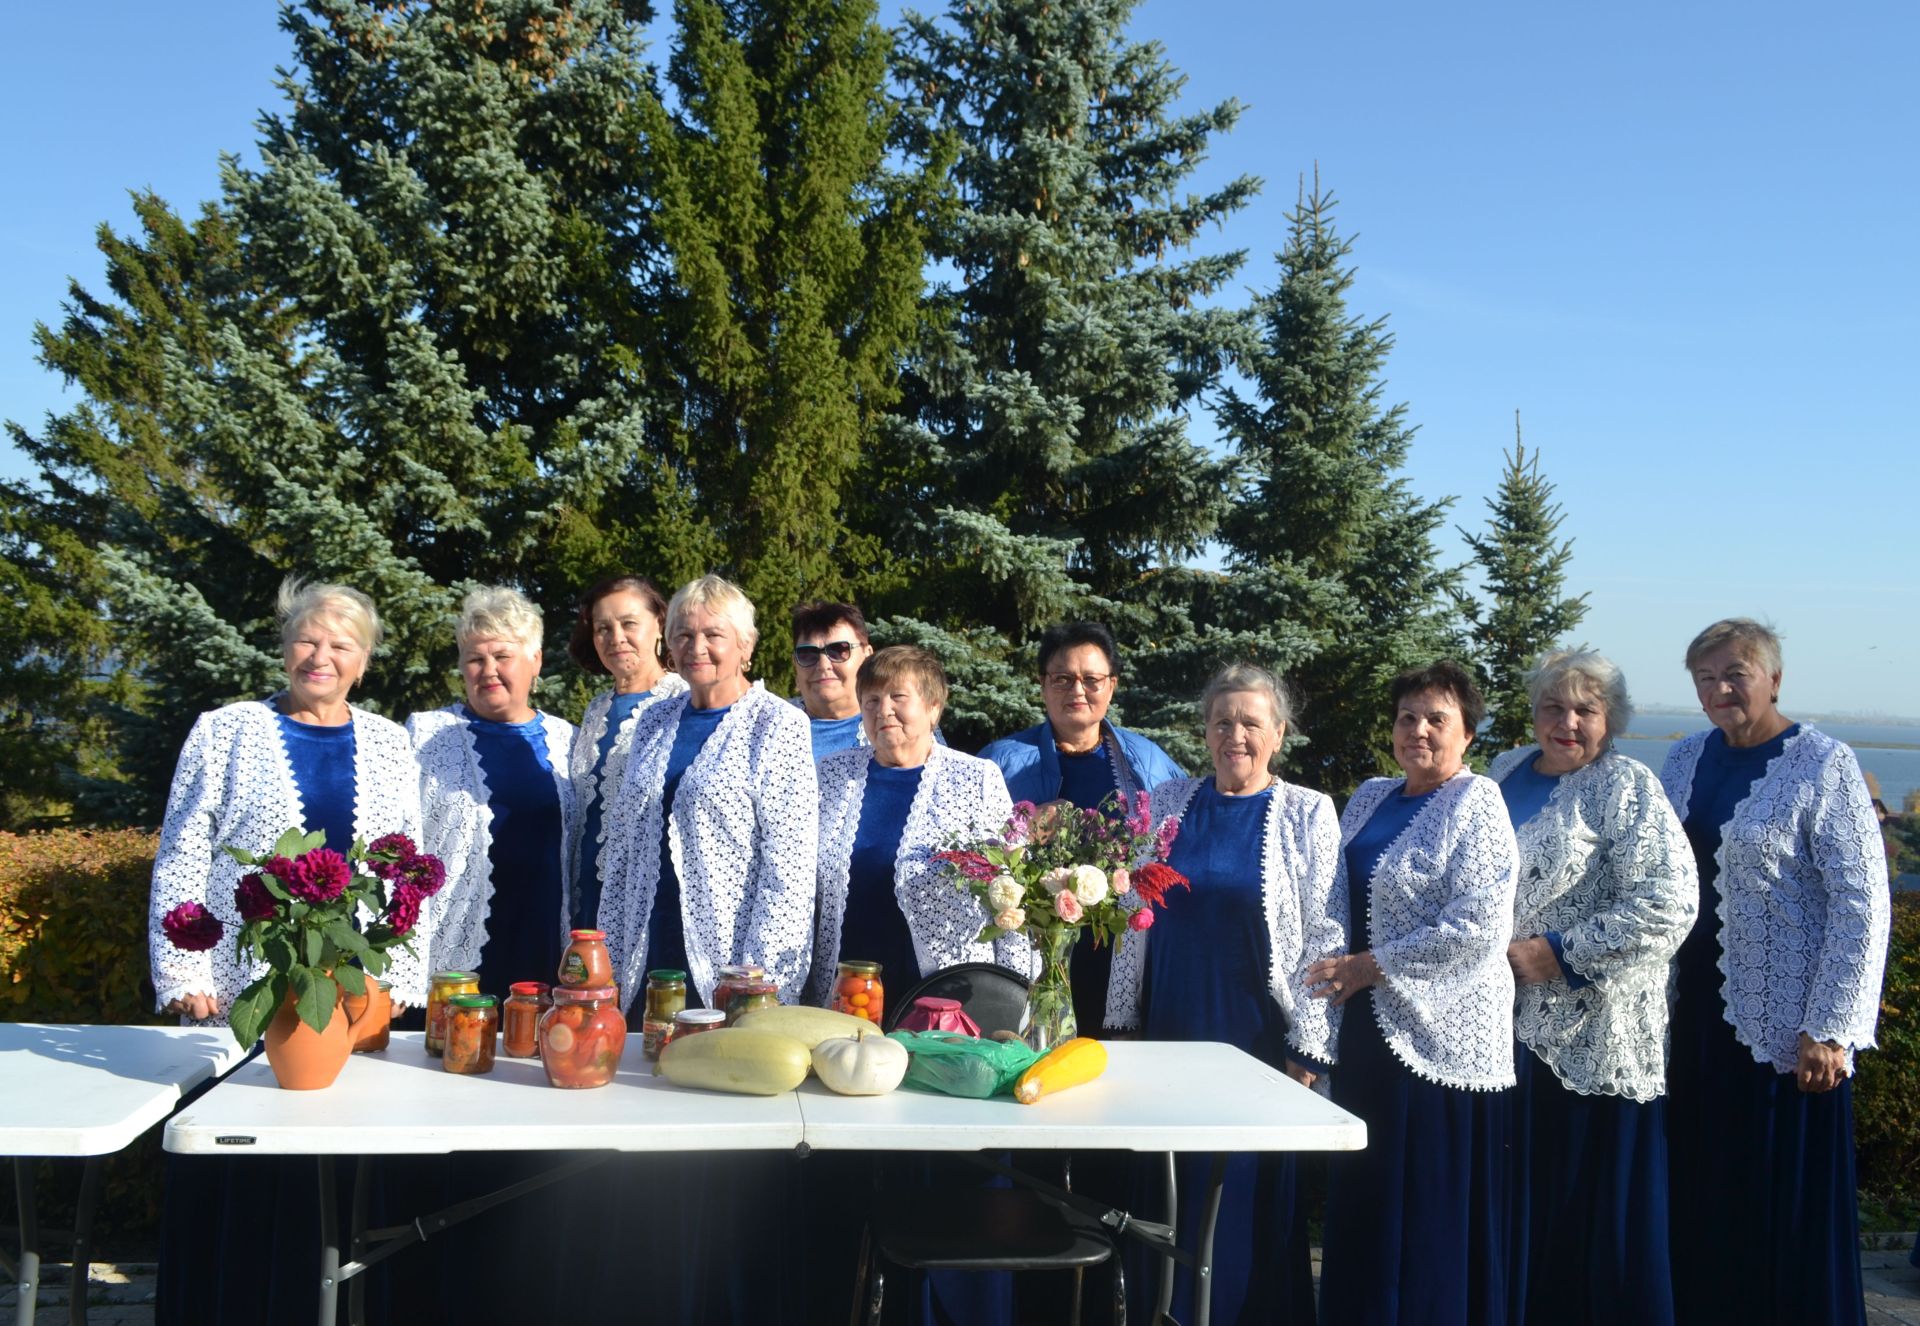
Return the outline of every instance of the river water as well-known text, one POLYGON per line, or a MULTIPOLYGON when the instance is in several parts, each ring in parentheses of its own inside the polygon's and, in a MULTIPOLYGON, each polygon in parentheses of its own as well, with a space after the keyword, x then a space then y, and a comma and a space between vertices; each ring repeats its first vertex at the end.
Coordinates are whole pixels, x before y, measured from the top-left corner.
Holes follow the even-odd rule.
MULTIPOLYGON (((1879 780, 1882 799, 1892 812, 1901 813, 1906 797, 1920 787, 1920 727, 1898 725, 1839 722, 1813 722, 1813 726, 1852 747, 1863 769, 1879 780)), ((1704 714, 1663 713, 1636 714, 1629 734, 1616 742, 1617 749, 1659 771, 1674 740, 1711 725, 1704 714)))

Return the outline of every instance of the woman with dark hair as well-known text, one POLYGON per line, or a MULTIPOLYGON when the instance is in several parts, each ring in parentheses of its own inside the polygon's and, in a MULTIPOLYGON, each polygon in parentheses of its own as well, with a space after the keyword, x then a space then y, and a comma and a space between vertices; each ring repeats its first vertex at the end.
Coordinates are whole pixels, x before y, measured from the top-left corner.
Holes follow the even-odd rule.
POLYGON ((602 889, 600 866, 606 801, 619 787, 641 713, 656 703, 686 691, 686 683, 669 668, 665 640, 666 600, 659 588, 643 575, 619 575, 598 581, 582 596, 568 648, 569 655, 588 674, 610 677, 613 686, 588 702, 571 747, 568 765, 578 809, 568 853, 573 866, 570 914, 573 927, 594 928, 602 889))
POLYGON ((1312 963, 1305 974, 1313 995, 1333 1002, 1332 1099, 1367 1122, 1368 1148, 1330 1162, 1320 1316, 1325 1324, 1420 1322, 1449 1326, 1497 1326, 1508 1319, 1511 1186, 1509 1149, 1515 984, 1507 953, 1512 929, 1519 854, 1499 787, 1465 768, 1465 754, 1486 708, 1473 679, 1457 664, 1445 661, 1401 673, 1391 685, 1393 754, 1405 776, 1369 780, 1355 792, 1342 817, 1340 854, 1326 922, 1346 937, 1346 951, 1312 963))

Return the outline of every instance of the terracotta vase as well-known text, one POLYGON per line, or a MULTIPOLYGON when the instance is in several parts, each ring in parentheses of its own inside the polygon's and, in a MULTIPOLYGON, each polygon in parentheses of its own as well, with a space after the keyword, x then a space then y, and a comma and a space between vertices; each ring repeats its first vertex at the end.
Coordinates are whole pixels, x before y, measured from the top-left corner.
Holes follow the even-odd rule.
POLYGON ((351 1054, 356 1028, 337 1000, 325 1032, 316 1032, 298 1017, 294 995, 290 992, 265 1031, 265 1052, 279 1085, 286 1090, 320 1090, 333 1084, 351 1054))
POLYGON ((392 1009, 391 995, 385 985, 370 978, 367 983, 369 993, 363 996, 343 992, 341 1006, 353 1030, 352 1049, 353 1053, 374 1052, 386 1049, 389 1043, 392 1009))

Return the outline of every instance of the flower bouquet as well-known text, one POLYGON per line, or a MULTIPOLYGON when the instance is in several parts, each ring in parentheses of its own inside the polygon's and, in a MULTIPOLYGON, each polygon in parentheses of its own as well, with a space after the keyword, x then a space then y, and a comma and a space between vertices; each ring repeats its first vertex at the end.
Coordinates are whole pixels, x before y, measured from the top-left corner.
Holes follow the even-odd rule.
MULTIPOLYGON (((367 845, 356 839, 344 855, 325 846, 325 833, 289 829, 264 856, 228 845, 221 850, 253 870, 241 878, 234 892, 234 907, 242 923, 235 940, 238 959, 265 963, 269 970, 237 996, 228 1018, 238 1044, 251 1048, 291 994, 297 1019, 318 1034, 328 1031, 342 992, 365 996, 369 979, 387 971, 389 950, 398 945, 413 953, 409 940, 426 901, 444 885, 445 869, 438 857, 420 851, 405 834, 388 834, 367 845), (361 930, 353 922, 361 909, 374 920, 361 930)), ((206 951, 222 941, 225 926, 203 904, 187 901, 163 916, 162 929, 173 946, 190 951, 206 951)))
POLYGON ((1164 862, 1179 828, 1171 819, 1154 832, 1147 793, 1139 792, 1129 805, 1116 793, 1099 809, 1081 810, 1064 801, 1016 804, 1006 826, 995 837, 961 844, 933 856, 955 883, 971 892, 989 919, 977 939, 987 944, 1010 932, 1023 935, 1040 956, 1041 968, 1030 988, 1027 1041, 1040 1052, 1077 1035, 1069 975, 1070 956, 1083 931, 1091 929, 1095 944, 1119 943, 1127 932, 1148 930, 1169 889, 1190 886, 1187 879, 1164 862))

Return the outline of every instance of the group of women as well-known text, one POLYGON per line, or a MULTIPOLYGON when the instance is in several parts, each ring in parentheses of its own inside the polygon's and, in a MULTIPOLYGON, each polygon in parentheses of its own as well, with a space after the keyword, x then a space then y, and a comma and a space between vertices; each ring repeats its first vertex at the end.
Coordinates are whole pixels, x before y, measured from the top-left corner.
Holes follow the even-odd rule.
MULTIPOLYGON (((1871 1045, 1889 921, 1885 861, 1861 772, 1848 748, 1779 714, 1779 641, 1744 618, 1714 624, 1685 658, 1713 729, 1675 745, 1661 777, 1612 748, 1632 713, 1619 669, 1590 650, 1549 655, 1531 678, 1537 745, 1499 755, 1483 777, 1465 763, 1485 707, 1470 675, 1446 661, 1401 674, 1388 693, 1398 777, 1367 781, 1344 808, 1274 774, 1294 714, 1285 684, 1257 667, 1226 667, 1200 697, 1211 773, 1191 779, 1155 744, 1108 719, 1120 654, 1106 628, 1080 623, 1046 632, 1037 659, 1046 721, 967 756, 938 739, 949 684, 935 656, 912 646, 874 650, 851 604, 803 604, 794 623, 802 708, 748 680, 758 637, 753 606, 735 585, 708 575, 665 597, 645 578, 624 575, 583 595, 569 654, 610 683, 574 726, 532 706, 544 632, 538 610, 509 588, 469 594, 455 629, 465 700, 395 725, 348 701, 379 642, 378 614, 364 595, 337 585, 287 586, 280 605, 286 689, 201 716, 182 752, 155 868, 153 972, 160 1005, 192 1018, 218 1017, 252 975, 223 950, 188 955, 159 940, 158 917, 192 899, 234 925, 226 844, 260 850, 296 822, 340 841, 408 831, 446 862, 447 884, 420 925, 417 960, 392 968, 395 1001, 420 1003, 430 968, 477 968, 488 992, 553 972, 570 926, 604 929, 626 1004, 657 967, 687 971, 690 1002, 710 1000, 721 965, 759 963, 787 1001, 823 1002, 840 955, 880 960, 894 990, 955 962, 992 961, 1030 973, 1033 955, 1017 936, 982 945, 970 898, 932 873, 929 856, 958 836, 996 831, 1014 800, 1094 806, 1147 790, 1156 822, 1179 821, 1171 863, 1191 880, 1150 931, 1074 958, 1081 1029, 1234 1042, 1366 1120, 1368 1148, 1330 1162, 1319 1317, 1325 1322, 1861 1321, 1848 1084, 1853 1052, 1871 1045)), ((1305 1221, 1288 1158, 1234 1161, 1211 1281, 1216 1321, 1306 1320, 1314 1314, 1305 1221)), ((1083 1187, 1127 1201, 1125 1169, 1094 1166, 1083 1187)))

